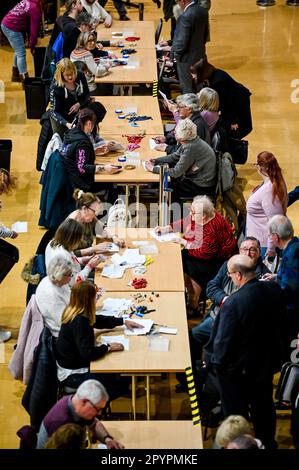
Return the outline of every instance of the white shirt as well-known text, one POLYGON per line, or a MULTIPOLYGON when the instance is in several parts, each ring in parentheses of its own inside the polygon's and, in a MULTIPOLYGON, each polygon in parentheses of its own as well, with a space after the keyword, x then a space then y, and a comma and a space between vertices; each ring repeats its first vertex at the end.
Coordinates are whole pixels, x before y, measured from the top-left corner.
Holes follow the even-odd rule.
POLYGON ((92 269, 87 264, 82 270, 80 263, 78 259, 73 252, 69 252, 64 248, 61 245, 53 247, 51 245, 51 240, 46 248, 45 255, 45 259, 46 269, 48 269, 49 263, 54 257, 59 256, 65 259, 70 262, 71 262, 72 266, 72 271, 73 275, 70 281, 69 285, 71 286, 79 280, 86 280, 88 277, 92 269))

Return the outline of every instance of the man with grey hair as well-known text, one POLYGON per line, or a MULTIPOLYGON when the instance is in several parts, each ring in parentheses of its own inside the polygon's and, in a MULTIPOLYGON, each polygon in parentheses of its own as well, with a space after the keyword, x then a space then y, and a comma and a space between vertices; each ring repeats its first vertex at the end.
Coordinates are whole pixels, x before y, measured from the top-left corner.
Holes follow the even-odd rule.
POLYGON ((51 332, 53 336, 58 337, 61 324, 61 317, 65 307, 69 304, 71 288, 69 284, 72 277, 72 266, 70 262, 60 256, 56 256, 50 261, 47 271, 47 276, 42 279, 37 288, 36 293, 36 302, 39 310, 44 320, 45 325, 51 332))
POLYGON ((299 332, 299 241, 298 237, 294 236, 294 230, 291 222, 285 215, 275 215, 270 220, 268 224, 270 236, 275 245, 283 251, 281 263, 277 274, 265 274, 264 279, 271 281, 276 281, 280 286, 284 295, 287 308, 287 313, 285 325, 286 327, 286 335, 287 347, 290 348, 290 342, 296 338, 299 332))
POLYGON ((80 385, 74 395, 69 396, 65 396, 58 401, 51 409, 45 417, 41 424, 40 429, 38 434, 37 449, 43 449, 47 441, 56 430, 62 425, 70 423, 75 423, 86 428, 87 434, 92 433, 95 438, 105 444, 110 449, 122 449, 124 446, 113 438, 108 432, 100 420, 99 417, 105 408, 109 398, 105 387, 99 382, 95 380, 87 380, 80 385))
POLYGON ((171 184, 173 189, 172 200, 179 202, 181 197, 188 197, 192 198, 198 195, 207 195, 213 198, 215 194, 216 179, 216 157, 212 148, 197 135, 197 130, 196 126, 190 119, 186 118, 178 123, 175 130, 175 136, 177 141, 181 144, 177 151, 167 156, 155 159, 151 159, 145 162, 145 168, 154 173, 159 173, 160 169, 159 166, 165 163, 170 165, 169 176, 173 179, 171 184))
POLYGON ((283 320, 284 310, 282 295, 280 288, 272 283, 257 281, 255 272, 256 264, 248 255, 238 254, 229 259, 227 266, 227 272, 238 290, 230 295, 221 307, 217 316, 211 338, 212 352, 211 362, 212 372, 216 375, 224 417, 234 414, 239 414, 246 417, 250 414, 256 437, 262 440, 266 448, 276 448, 275 435, 276 419, 273 401, 273 374, 280 368, 282 351, 281 342, 281 325, 283 320))

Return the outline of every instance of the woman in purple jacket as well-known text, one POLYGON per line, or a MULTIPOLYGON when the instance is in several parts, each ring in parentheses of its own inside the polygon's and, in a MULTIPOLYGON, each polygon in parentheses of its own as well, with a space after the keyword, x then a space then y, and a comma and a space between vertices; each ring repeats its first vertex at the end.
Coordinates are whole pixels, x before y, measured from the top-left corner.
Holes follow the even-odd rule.
POLYGON ((39 29, 42 16, 43 0, 21 0, 14 8, 9 11, 3 19, 1 25, 2 31, 7 38, 14 51, 13 67, 12 72, 12 81, 15 82, 23 81, 28 75, 27 71, 26 54, 24 39, 24 34, 28 32, 29 38, 29 42, 31 53, 34 54, 35 46, 36 46, 39 29))

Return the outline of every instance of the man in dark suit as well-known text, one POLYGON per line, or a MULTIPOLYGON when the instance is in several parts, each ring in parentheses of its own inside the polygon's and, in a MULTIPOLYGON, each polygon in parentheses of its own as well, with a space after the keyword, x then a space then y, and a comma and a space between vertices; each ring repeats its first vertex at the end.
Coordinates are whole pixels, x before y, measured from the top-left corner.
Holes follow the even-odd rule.
POLYGON ((191 0, 177 0, 177 2, 183 11, 183 13, 178 20, 173 41, 172 50, 172 57, 176 60, 178 76, 183 94, 192 92, 192 79, 190 71, 191 66, 205 56, 205 44, 207 40, 209 28, 208 23, 208 11, 191 0))
POLYGON ((280 330, 284 320, 284 307, 282 294, 278 284, 260 281, 256 279, 254 262, 246 255, 235 255, 228 261, 227 270, 238 290, 229 297, 222 306, 216 319, 211 339, 213 350, 211 361, 212 368, 217 378, 224 417, 234 414, 239 414, 247 418, 249 410, 256 437, 260 439, 267 448, 276 448, 275 435, 276 419, 272 395, 274 390, 272 384, 274 372, 280 369, 282 351, 280 330))

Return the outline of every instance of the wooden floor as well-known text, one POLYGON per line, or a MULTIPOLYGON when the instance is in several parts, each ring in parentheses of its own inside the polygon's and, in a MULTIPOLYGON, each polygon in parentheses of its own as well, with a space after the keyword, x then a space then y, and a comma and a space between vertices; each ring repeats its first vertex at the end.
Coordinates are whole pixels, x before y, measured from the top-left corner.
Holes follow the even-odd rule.
MULTIPOLYGON (((297 78, 297 98, 299 102, 299 58, 298 54, 299 32, 299 8, 285 6, 284 0, 278 0, 276 6, 269 8, 257 7, 254 0, 213 0, 210 14, 211 32, 211 41, 208 45, 208 56, 211 63, 229 72, 233 77, 247 86, 252 92, 252 106, 254 130, 250 135, 249 160, 246 166, 239 168, 239 175, 243 180, 246 198, 260 181, 253 165, 257 153, 263 150, 271 150, 280 162, 289 190, 299 183, 299 103, 295 103, 291 93, 296 98, 295 82, 297 78)), ((12 55, 11 49, 0 47, 0 76, 5 86, 4 102, 0 101, 0 138, 13 139, 12 171, 18 178, 18 190, 11 196, 2 198, 4 207, 1 213, 1 219, 7 226, 18 220, 29 222, 29 234, 21 234, 15 242, 20 250, 20 261, 0 287, 0 325, 13 331, 13 339, 0 348, 0 448, 16 448, 19 442, 15 434, 17 429, 28 422, 28 416, 20 404, 24 386, 19 382, 12 380, 6 366, 17 338, 19 325, 24 308, 26 284, 19 278, 23 265, 34 252, 43 232, 37 227, 39 198, 39 173, 35 171, 37 140, 40 130, 39 121, 26 119, 24 94, 19 84, 10 83, 12 55)), ((172 405, 168 407, 168 380, 154 385, 162 388, 157 402, 153 404, 157 419, 189 418, 188 395, 176 395, 171 391, 172 405)), ((281 448, 289 448, 293 445, 288 433, 288 417, 279 417, 276 435, 281 448)), ((150 0, 145 0, 145 19, 159 19, 161 12, 150 0)), ((299 234, 298 202, 287 212, 299 234)), ((163 28, 162 37, 168 38, 168 26, 163 28)), ((117 18, 111 0, 107 6, 117 18)), ((28 55, 29 72, 32 72, 32 59, 28 55)), ((137 13, 129 11, 131 19, 137 19, 137 13)))

